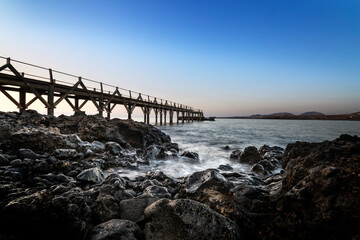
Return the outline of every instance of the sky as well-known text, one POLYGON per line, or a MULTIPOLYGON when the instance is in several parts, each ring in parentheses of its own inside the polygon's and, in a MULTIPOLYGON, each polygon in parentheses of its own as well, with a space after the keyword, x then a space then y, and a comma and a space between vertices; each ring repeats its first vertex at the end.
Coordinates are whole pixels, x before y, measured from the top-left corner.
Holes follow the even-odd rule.
MULTIPOLYGON (((273 0, 225 1, 215 0, 197 1, 193 0, 169 1, 152 0, 88 1, 2 0, 0 10, 0 55, 22 61, 70 73, 183 104, 203 110, 206 116, 241 116, 255 114, 268 114, 276 112, 290 112, 297 114, 308 111, 318 111, 327 114, 340 114, 360 111, 360 1, 356 0, 273 0)), ((0 92, 0 112, 17 108, 0 92)), ((70 108, 65 103, 55 111, 69 112, 70 108)), ((39 101, 36 106, 45 111, 39 101)))

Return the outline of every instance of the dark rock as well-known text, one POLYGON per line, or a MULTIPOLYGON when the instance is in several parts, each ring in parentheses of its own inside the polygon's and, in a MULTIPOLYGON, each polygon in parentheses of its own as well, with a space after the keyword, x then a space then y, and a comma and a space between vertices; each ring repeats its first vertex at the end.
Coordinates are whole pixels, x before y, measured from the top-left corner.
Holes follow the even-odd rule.
POLYGON ((117 155, 121 153, 122 148, 119 143, 113 142, 106 142, 105 146, 105 150, 109 152, 109 153, 113 155, 117 155))
POLYGON ((147 196, 163 198, 171 198, 171 194, 170 194, 168 189, 165 187, 154 185, 146 187, 146 188, 143 193, 143 195, 147 196))
POLYGON ((229 183, 226 178, 217 171, 215 170, 203 170, 205 171, 196 172, 186 177, 184 182, 183 189, 184 193, 185 193, 189 195, 198 195, 202 193, 205 189, 215 189, 221 191, 226 191, 229 187, 229 183))
POLYGON ((20 158, 25 159, 23 158, 28 158, 34 160, 39 156, 30 149, 19 149, 18 154, 20 158))
POLYGON ((359 218, 360 206, 360 190, 358 182, 360 174, 360 138, 347 135, 343 135, 334 141, 325 141, 317 144, 300 142, 289 144, 286 148, 283 161, 283 166, 286 166, 283 176, 281 188, 277 195, 273 197, 273 203, 276 209, 273 223, 271 227, 274 238, 313 239, 357 239, 360 235, 360 222, 359 218))
POLYGON ((113 196, 109 195, 105 194, 107 195, 102 195, 98 196, 98 197, 91 207, 91 211, 95 219, 99 222, 104 222, 114 218, 118 218, 119 216, 119 211, 120 209, 118 204, 115 200, 113 196))
POLYGON ((254 164, 251 169, 251 171, 259 174, 265 174, 266 172, 266 171, 262 165, 258 164, 254 164))
POLYGON ((227 144, 224 148, 224 150, 230 150, 230 148, 227 144))
POLYGON ((57 158, 62 159, 71 159, 77 157, 78 154, 76 150, 74 149, 56 149, 54 153, 57 158))
POLYGON ((242 239, 240 231, 237 225, 229 219, 215 212, 206 206, 195 201, 182 199, 174 200, 161 199, 146 208, 145 213, 146 218, 150 220, 145 227, 145 239, 166 239, 170 240, 175 239, 242 239))
POLYGON ((199 160, 199 156, 198 153, 186 151, 185 151, 180 155, 191 159, 198 160, 199 160))
POLYGON ((259 152, 262 156, 263 158, 268 159, 274 158, 279 159, 281 159, 283 155, 284 149, 280 147, 276 146, 271 147, 267 145, 263 145, 263 146, 259 148, 259 152))
POLYGON ((221 165, 217 168, 220 170, 225 171, 230 171, 234 169, 228 164, 225 165, 221 165))
POLYGON ((9 160, 2 154, 0 154, 0 166, 4 166, 9 165, 9 160))
POLYGON ((256 147, 252 146, 248 147, 246 147, 243 152, 240 156, 239 161, 242 163, 254 164, 261 160, 261 156, 256 147))
POLYGON ((102 171, 97 167, 93 168, 92 168, 84 170, 80 173, 77 177, 78 180, 83 181, 95 183, 99 183, 103 181, 104 179, 104 175, 102 171))
POLYGON ((139 222, 145 219, 144 213, 145 209, 151 204, 155 202, 160 199, 157 197, 147 197, 143 196, 145 197, 138 197, 121 201, 120 204, 120 215, 121 219, 126 219, 135 222, 139 222))
POLYGON ((14 159, 16 160, 12 160, 9 164, 12 166, 16 166, 22 164, 22 160, 20 159, 14 159))
POLYGON ((139 227, 136 223, 127 220, 119 219, 113 219, 95 226, 90 234, 89 239, 92 240, 111 240, 115 239, 124 240, 136 240, 141 238, 141 231, 139 227))
POLYGON ((242 151, 237 149, 238 150, 235 150, 231 153, 230 158, 231 159, 239 159, 241 154, 242 154, 242 151))

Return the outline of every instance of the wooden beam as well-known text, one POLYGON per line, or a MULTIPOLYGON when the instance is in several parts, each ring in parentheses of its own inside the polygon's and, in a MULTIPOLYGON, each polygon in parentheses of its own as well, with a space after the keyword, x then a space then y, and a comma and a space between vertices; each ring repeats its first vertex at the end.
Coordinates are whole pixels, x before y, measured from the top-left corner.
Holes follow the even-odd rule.
POLYGON ((14 99, 10 94, 5 91, 7 90, 5 90, 0 87, 0 91, 10 100, 11 100, 20 110, 22 107, 19 102, 14 99))

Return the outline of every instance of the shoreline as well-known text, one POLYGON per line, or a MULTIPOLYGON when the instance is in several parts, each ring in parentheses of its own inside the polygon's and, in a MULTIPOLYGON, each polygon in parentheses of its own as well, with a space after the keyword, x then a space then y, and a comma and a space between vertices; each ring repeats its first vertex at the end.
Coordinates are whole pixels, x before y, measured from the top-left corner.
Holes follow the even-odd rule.
POLYGON ((196 152, 180 152, 177 143, 172 143, 170 137, 153 126, 127 120, 113 119, 107 120, 98 116, 79 114, 68 116, 51 117, 27 110, 24 114, 10 113, 0 113, 0 223, 3 227, 0 233, 0 238, 21 239, 30 237, 58 239, 109 239, 113 237, 124 237, 130 239, 263 239, 344 238, 360 238, 360 220, 356 213, 359 212, 360 194, 357 184, 360 176, 360 137, 343 135, 334 140, 317 143, 300 142, 289 143, 285 149, 265 145, 260 148, 250 147, 229 152, 229 158, 235 163, 250 164, 253 173, 231 171, 231 166, 222 165, 217 168, 194 172, 182 178, 172 178, 160 171, 150 171, 131 179, 114 172, 103 173, 109 170, 119 168, 129 171, 137 171, 139 166, 170 157, 192 164, 200 160, 196 152), (275 173, 278 168, 284 169, 279 173, 275 173))

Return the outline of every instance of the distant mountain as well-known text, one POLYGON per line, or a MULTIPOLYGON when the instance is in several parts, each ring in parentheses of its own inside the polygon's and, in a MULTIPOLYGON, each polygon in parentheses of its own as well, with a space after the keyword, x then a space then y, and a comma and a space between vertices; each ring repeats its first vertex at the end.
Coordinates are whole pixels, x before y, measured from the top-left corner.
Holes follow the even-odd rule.
POLYGON ((266 116, 276 117, 279 116, 294 116, 294 114, 287 112, 278 112, 280 113, 276 113, 265 115, 266 116))
POLYGON ((313 111, 309 111, 311 112, 305 112, 299 115, 300 116, 325 116, 325 114, 319 112, 313 111))

